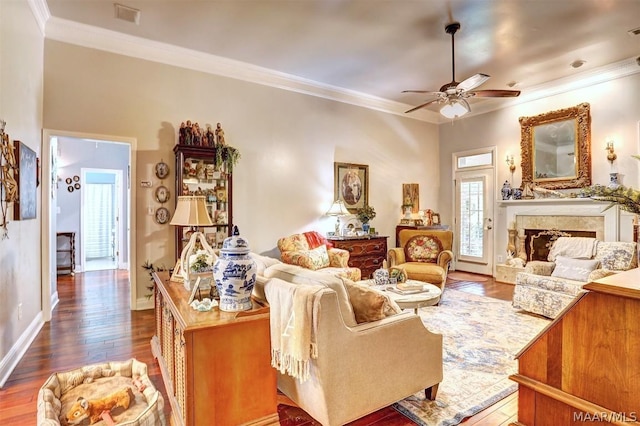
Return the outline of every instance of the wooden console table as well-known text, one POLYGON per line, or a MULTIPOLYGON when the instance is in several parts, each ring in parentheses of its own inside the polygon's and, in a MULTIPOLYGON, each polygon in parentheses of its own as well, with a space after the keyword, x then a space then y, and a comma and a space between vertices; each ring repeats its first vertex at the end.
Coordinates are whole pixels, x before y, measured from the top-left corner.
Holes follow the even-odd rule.
POLYGON ((271 367, 269 317, 269 308, 255 303, 252 310, 235 313, 220 311, 217 306, 208 312, 196 312, 187 303, 190 295, 181 283, 171 282, 169 272, 154 272, 153 276, 155 287, 154 296, 156 332, 151 341, 152 353, 158 360, 172 412, 172 425, 259 425, 278 424, 276 376, 276 370, 271 367))
POLYGON ((343 249, 349 251, 350 255, 348 263, 349 267, 355 267, 361 270, 362 279, 369 279, 375 270, 381 268, 387 256, 387 236, 364 236, 362 237, 330 237, 329 239, 335 248, 343 249))
POLYGON ((640 416, 640 380, 640 320, 640 269, 636 268, 595 281, 584 286, 587 291, 570 305, 517 355, 519 362, 518 374, 510 377, 519 384, 517 425, 566 425, 581 424, 598 421, 604 424, 639 424, 640 416))

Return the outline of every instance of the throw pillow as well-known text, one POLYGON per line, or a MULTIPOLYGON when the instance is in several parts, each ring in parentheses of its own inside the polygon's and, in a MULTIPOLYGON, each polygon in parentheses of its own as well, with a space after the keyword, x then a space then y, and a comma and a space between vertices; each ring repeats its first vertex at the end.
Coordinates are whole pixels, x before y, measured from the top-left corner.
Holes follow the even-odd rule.
POLYGON ((575 259, 561 256, 557 256, 555 261, 556 265, 551 275, 553 277, 555 277, 583 282, 587 282, 589 278, 589 274, 599 266, 599 260, 575 259))
POLYGON ((441 241, 436 237, 428 235, 415 235, 409 239, 404 248, 406 260, 410 262, 421 262, 436 263, 439 253, 443 250, 441 241))
POLYGON ((329 256, 325 245, 320 246, 310 250, 301 250, 293 252, 288 252, 286 258, 283 254, 283 261, 297 265, 310 270, 316 270, 330 266, 329 256))
POLYGON ((598 244, 595 258, 599 260, 602 268, 617 271, 624 271, 635 267, 636 243, 632 242, 599 242, 598 244))
POLYGON ((344 285, 347 290, 354 312, 357 323, 362 323, 380 320, 388 316, 402 312, 396 303, 391 300, 388 296, 381 292, 366 285, 357 283, 345 278, 342 278, 344 285))

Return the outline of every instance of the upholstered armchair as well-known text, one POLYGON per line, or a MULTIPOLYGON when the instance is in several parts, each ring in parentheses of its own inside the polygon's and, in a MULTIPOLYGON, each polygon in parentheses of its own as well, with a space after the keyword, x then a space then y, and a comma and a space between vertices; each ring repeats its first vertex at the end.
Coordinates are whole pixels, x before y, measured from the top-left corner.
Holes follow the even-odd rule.
POLYGON ((331 273, 344 276, 354 281, 359 281, 361 278, 361 269, 348 266, 349 256, 349 252, 346 250, 335 248, 332 245, 327 239, 317 232, 312 231, 293 235, 286 237, 280 238, 277 243, 278 248, 280 251, 282 262, 289 264, 300 266, 307 269, 331 273))
POLYGON ((398 267, 405 271, 407 278, 434 284, 443 290, 445 285, 450 262, 453 258, 452 248, 453 238, 453 232, 449 230, 418 230, 404 229, 399 232, 399 248, 393 248, 388 251, 388 267, 398 267))
POLYGON ((548 261, 532 261, 526 264, 524 272, 517 273, 512 304, 514 308, 541 315, 553 319, 580 294, 585 291, 582 287, 587 283, 607 276, 616 273, 638 267, 637 254, 637 245, 633 242, 604 242, 593 239, 593 249, 581 252, 577 252, 578 241, 583 241, 588 239, 577 237, 560 237, 553 244, 550 251, 548 261))
POLYGON ((308 377, 295 378, 286 372, 278 371, 277 387, 282 393, 324 426, 336 426, 346 424, 416 393, 422 392, 423 398, 434 400, 443 375, 443 335, 430 332, 423 323, 420 317, 412 312, 397 313, 371 322, 357 323, 351 303, 352 297, 338 277, 306 271, 306 277, 298 277, 296 285, 277 278, 260 279, 256 286, 263 286, 271 311, 272 358, 274 354, 274 335, 281 335, 283 325, 289 335, 295 335, 297 325, 304 313, 297 315, 292 321, 289 315, 282 316, 282 309, 289 305, 296 306, 313 305, 311 312, 317 312, 317 317, 309 321, 313 330, 315 355, 311 355, 308 364, 308 377), (290 296, 276 289, 288 287, 318 288, 316 303, 294 303, 298 294, 292 290, 290 296), (321 286, 322 275, 332 282, 321 286))

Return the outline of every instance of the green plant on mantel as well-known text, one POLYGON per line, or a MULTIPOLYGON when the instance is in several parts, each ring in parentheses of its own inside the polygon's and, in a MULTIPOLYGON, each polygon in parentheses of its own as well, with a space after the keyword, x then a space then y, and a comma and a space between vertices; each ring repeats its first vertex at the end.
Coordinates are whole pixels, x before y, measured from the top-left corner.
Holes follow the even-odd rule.
MULTIPOLYGON (((581 196, 590 198, 594 200, 602 201, 606 201, 611 203, 606 209, 610 208, 616 205, 622 210, 636 214, 640 214, 640 191, 623 185, 612 186, 596 185, 581 189, 581 196)), ((640 155, 632 155, 632 157, 640 160, 640 155)))

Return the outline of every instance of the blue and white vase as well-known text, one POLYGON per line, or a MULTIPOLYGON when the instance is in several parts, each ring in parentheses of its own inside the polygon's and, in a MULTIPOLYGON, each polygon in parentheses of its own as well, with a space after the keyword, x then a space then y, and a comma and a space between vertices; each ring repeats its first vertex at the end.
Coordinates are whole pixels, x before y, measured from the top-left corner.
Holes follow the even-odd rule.
POLYGON ((509 200, 512 194, 511 187, 508 181, 505 181, 505 182, 502 187, 501 192, 503 201, 504 200, 509 200))
POLYGON ((257 270, 257 266, 254 260, 249 256, 250 250, 247 241, 239 236, 238 228, 234 227, 233 236, 229 237, 225 239, 219 256, 214 265, 213 274, 220 298, 219 303, 220 310, 224 311, 233 312, 248 310, 252 309, 251 294, 256 281, 257 270))

